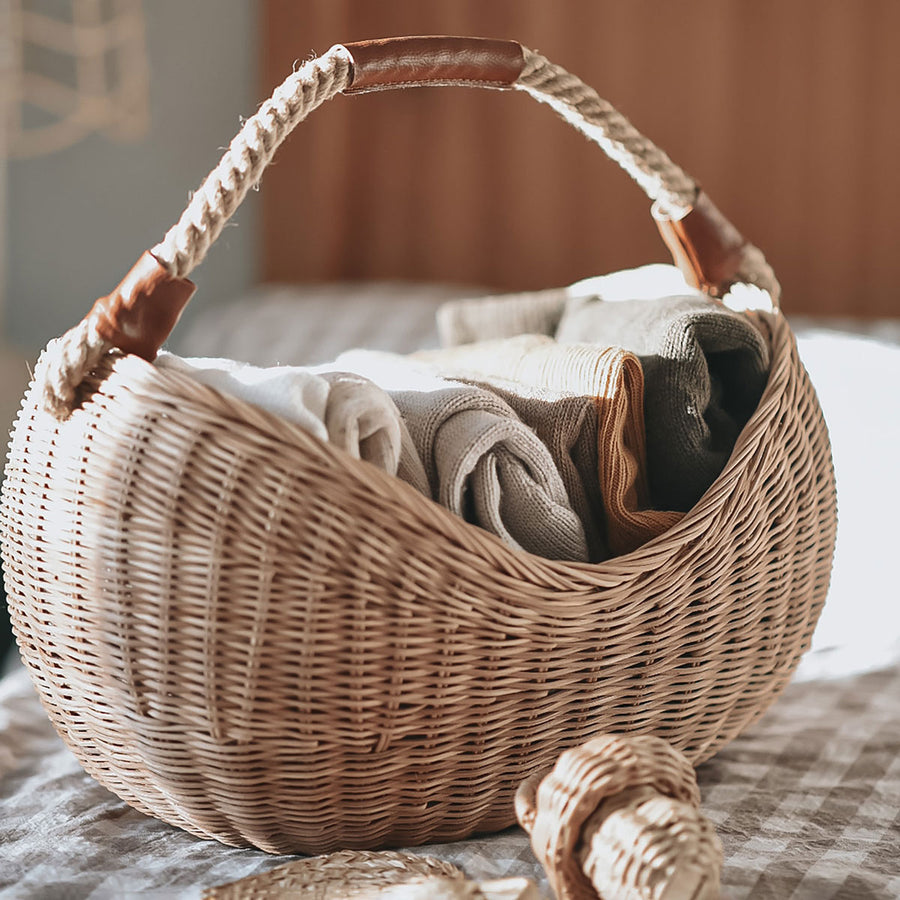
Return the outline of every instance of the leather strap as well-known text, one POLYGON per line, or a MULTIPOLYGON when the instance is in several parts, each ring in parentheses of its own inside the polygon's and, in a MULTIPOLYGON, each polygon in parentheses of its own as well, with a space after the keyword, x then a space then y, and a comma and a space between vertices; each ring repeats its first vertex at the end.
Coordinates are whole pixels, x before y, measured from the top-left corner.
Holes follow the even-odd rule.
POLYGON ((343 93, 360 93, 399 88, 433 85, 473 86, 502 89, 510 87, 520 75, 524 64, 524 57, 521 45, 514 41, 478 38, 431 36, 389 38, 344 44, 353 59, 351 83, 343 93))
POLYGON ((690 284, 713 296, 722 297, 737 280, 743 259, 743 251, 747 242, 737 229, 728 221, 702 190, 698 190, 697 196, 690 210, 681 219, 671 219, 654 207, 653 213, 658 229, 672 256, 675 263, 690 284))
POLYGON ((121 351, 138 355, 149 361, 154 360, 159 350, 175 326, 184 308, 196 289, 194 283, 186 279, 174 278, 150 252, 146 251, 112 293, 96 301, 89 314, 102 338, 121 351))

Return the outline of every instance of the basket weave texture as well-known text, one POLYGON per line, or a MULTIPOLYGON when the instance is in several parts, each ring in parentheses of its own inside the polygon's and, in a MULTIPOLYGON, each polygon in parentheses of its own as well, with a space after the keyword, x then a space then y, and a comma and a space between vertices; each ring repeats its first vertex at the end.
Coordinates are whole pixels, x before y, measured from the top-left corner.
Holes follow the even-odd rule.
MULTIPOLYGON (((835 485, 826 426, 786 321, 777 313, 756 313, 770 337, 773 366, 766 391, 719 478, 680 523, 636 551, 597 565, 556 562, 519 552, 427 499, 406 484, 266 413, 114 347, 153 358, 194 286, 186 280, 293 127, 329 97, 389 74, 390 87, 404 87, 408 47, 430 47, 429 82, 470 84, 470 39, 402 38, 366 45, 339 45, 296 69, 247 122, 171 230, 112 294, 45 351, 14 429, 2 495, 3 557, 12 620, 25 662, 54 724, 89 774, 136 808, 204 837, 275 852, 365 849, 452 840, 514 824, 513 798, 521 780, 552 765, 560 753, 602 732, 655 733, 699 763, 757 718, 785 686, 810 639, 827 591, 836 531, 835 485)), ((735 284, 754 287, 777 305, 778 283, 763 256, 715 211, 693 180, 580 80, 528 49, 502 42, 503 84, 547 104, 611 156, 647 193, 666 241, 716 297, 735 284), (714 254, 697 256, 712 234, 714 254)))
POLYGON ((287 900, 293 898, 305 900, 372 900, 387 893, 389 887, 432 878, 468 884, 462 871, 450 863, 437 859, 396 852, 341 851, 330 855, 307 858, 282 865, 265 873, 249 876, 238 881, 205 890, 201 900, 287 900))
POLYGON ((132 356, 111 353, 81 386, 73 414, 62 422, 44 408, 37 382, 27 395, 13 435, 3 494, 4 563, 12 617, 21 651, 52 721, 89 774, 136 808, 205 837, 280 853, 444 842, 514 824, 513 796, 523 778, 551 766, 559 754, 601 732, 652 732, 699 763, 748 726, 777 697, 807 648, 827 591, 836 529, 835 487, 827 430, 789 327, 779 314, 759 314, 771 337, 773 366, 765 394, 720 477, 678 525, 635 552, 595 565, 551 561, 513 550, 378 470, 259 410, 132 356))

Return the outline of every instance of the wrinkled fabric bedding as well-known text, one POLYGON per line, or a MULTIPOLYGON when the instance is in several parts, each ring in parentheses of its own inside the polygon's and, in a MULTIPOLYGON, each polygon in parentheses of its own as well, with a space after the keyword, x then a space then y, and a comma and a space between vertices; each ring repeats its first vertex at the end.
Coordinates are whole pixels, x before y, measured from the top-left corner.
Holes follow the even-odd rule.
MULTIPOLYGON (((843 331, 799 329, 800 352, 817 388, 832 435, 841 517, 831 592, 812 646, 791 685, 762 719, 698 770, 704 810, 714 824, 724 847, 723 896, 733 900, 893 900, 900 895, 900 626, 893 555, 897 529, 891 514, 900 506, 900 482, 895 471, 900 452, 900 399, 892 389, 900 376, 900 346, 847 332, 852 323, 842 323, 843 331)), ((289 860, 201 840, 134 811, 88 777, 52 729, 25 672, 17 666, 0 680, 0 898, 12 900, 111 900, 115 898, 198 898, 203 889, 267 870, 289 860)), ((404 352, 436 343, 433 312, 448 291, 424 292, 415 301, 379 288, 340 300, 277 293, 277 315, 268 311, 266 294, 244 307, 195 321, 175 350, 186 355, 229 356, 264 365, 276 363, 317 364, 365 341, 366 328, 385 348, 404 352), (267 358, 274 345, 285 348, 293 310, 298 321, 290 357, 267 358), (319 359, 307 352, 326 329, 332 342, 319 359), (403 328, 389 339, 382 324, 397 314, 402 307, 403 328), (339 341, 342 321, 348 323, 343 347, 339 341), (316 308, 328 321, 309 321, 316 308)), ((416 850, 455 863, 476 879, 524 874, 548 888, 523 832, 513 828, 502 834, 416 850)), ((896 323, 885 325, 884 335, 900 334, 896 323)))
MULTIPOLYGON (((760 722, 698 769, 703 811, 711 819, 724 846, 723 895, 731 900, 893 900, 900 895, 900 865, 897 854, 900 831, 900 664, 886 669, 833 680, 817 679, 793 684, 760 722)), ((86 775, 51 727, 23 669, 7 675, 0 684, 0 894, 4 900, 117 900, 124 897, 199 898, 203 889, 269 870, 291 858, 232 848, 199 839, 131 809, 86 775)), ((527 876, 540 882, 547 897, 548 887, 523 831, 512 829, 500 834, 451 844, 417 848, 415 852, 451 861, 474 879, 527 876)))

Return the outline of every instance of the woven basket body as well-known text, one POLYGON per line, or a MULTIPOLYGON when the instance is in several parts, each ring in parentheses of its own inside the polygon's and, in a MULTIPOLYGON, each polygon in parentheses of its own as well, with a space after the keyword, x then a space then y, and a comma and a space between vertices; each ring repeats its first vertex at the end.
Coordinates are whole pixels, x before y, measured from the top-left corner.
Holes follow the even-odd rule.
POLYGON ((62 423, 43 410, 33 389, 16 424, 3 494, 6 576, 13 621, 24 659, 56 727, 89 773, 136 808, 203 836, 268 850, 309 852, 445 841, 514 824, 513 797, 521 779, 552 764, 560 752, 602 732, 653 732, 700 762, 757 718, 782 690, 809 641, 827 591, 835 534, 835 491, 827 431, 787 323, 776 314, 765 319, 772 333, 773 368, 767 389, 722 475, 681 523, 640 550, 599 565, 558 563, 511 550, 487 533, 464 523, 401 482, 265 414, 130 356, 111 355, 83 386, 75 412, 62 423))
POLYGON ((758 717, 783 689, 811 638, 828 586, 836 529, 835 488, 827 431, 789 328, 778 312, 756 314, 770 340, 773 363, 767 388, 722 474, 679 524, 633 553, 596 565, 555 562, 513 550, 395 479, 273 416, 150 363, 191 292, 185 277, 198 263, 291 127, 337 92, 425 83, 515 88, 546 102, 610 154, 654 200, 663 235, 711 294, 749 283, 777 300, 777 282, 761 256, 710 206, 693 181, 588 87, 541 56, 509 42, 416 38, 343 46, 298 68, 248 122, 165 239, 75 328, 48 346, 15 426, 3 489, 3 555, 11 615, 25 664, 57 729, 88 772, 135 808, 203 836, 275 852, 370 848, 446 841, 514 824, 514 794, 523 778, 550 767, 561 752, 603 732, 651 732, 669 741, 696 763, 708 757, 758 717))

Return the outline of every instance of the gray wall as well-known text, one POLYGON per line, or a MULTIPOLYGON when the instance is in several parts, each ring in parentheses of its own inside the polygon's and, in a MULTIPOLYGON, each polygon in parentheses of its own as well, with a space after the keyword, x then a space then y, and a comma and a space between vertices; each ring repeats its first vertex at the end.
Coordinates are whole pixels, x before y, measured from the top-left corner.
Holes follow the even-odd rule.
MULTIPOLYGON (((258 105, 256 3, 239 0, 144 0, 150 70, 150 134, 138 144, 118 144, 102 136, 93 136, 73 147, 42 158, 11 161, 8 173, 8 246, 4 318, 8 339, 30 353, 77 322, 97 297, 108 292, 143 251, 158 242, 182 212, 189 195, 215 163, 240 126, 239 116, 251 116, 258 105)), ((256 280, 256 220, 253 193, 235 216, 236 227, 227 227, 203 265, 192 275, 199 288, 186 316, 203 306, 233 298, 256 280)))

